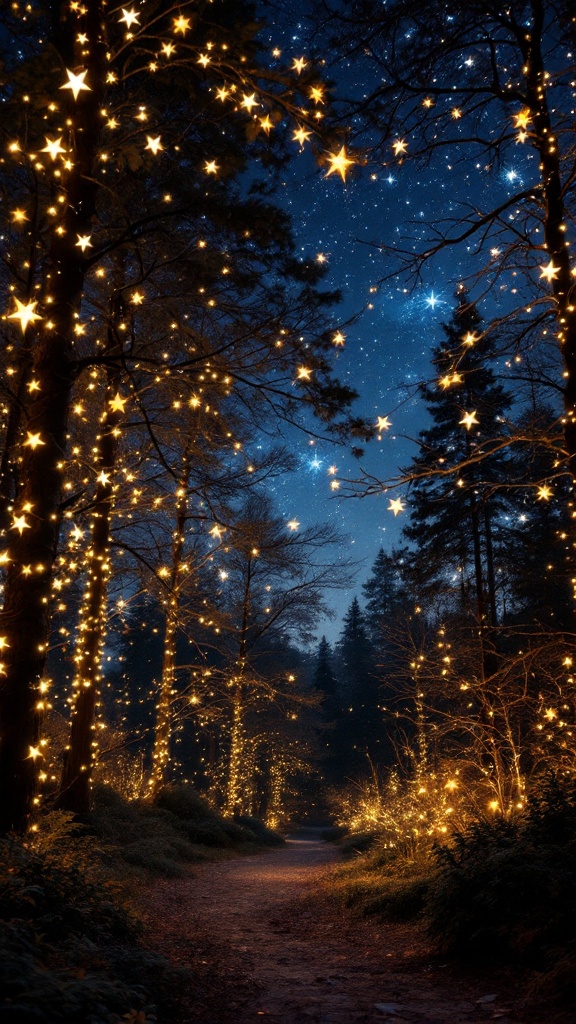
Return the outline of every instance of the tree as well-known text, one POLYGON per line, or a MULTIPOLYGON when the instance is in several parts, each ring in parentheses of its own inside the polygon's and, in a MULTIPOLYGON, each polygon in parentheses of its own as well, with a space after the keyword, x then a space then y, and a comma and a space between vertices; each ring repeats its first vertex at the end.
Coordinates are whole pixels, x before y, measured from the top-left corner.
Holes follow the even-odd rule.
POLYGON ((434 350, 432 361, 438 376, 434 384, 420 386, 433 424, 419 433, 419 451, 405 474, 413 481, 411 496, 411 523, 403 530, 407 539, 417 544, 416 575, 427 592, 438 594, 438 590, 456 590, 456 605, 463 613, 475 616, 480 628, 497 625, 499 613, 495 565, 495 537, 505 504, 498 488, 508 482, 508 467, 504 451, 482 458, 479 466, 473 455, 485 442, 506 435, 506 415, 512 404, 512 397, 498 381, 490 363, 495 351, 495 340, 489 332, 479 333, 481 322, 476 308, 463 294, 450 322, 444 326, 446 342, 434 350))
POLYGON ((317 648, 315 670, 313 680, 314 689, 322 695, 323 726, 321 734, 321 740, 322 750, 321 763, 329 780, 338 780, 345 754, 342 744, 342 735, 341 720, 343 712, 338 683, 333 670, 333 652, 325 636, 322 637, 317 648))
MULTIPOLYGON (((245 169, 249 155, 272 165, 281 152, 266 136, 286 118, 303 130, 318 123, 306 108, 316 74, 312 67, 302 79, 259 61, 250 5, 222 4, 217 13, 186 1, 175 8, 164 0, 147 17, 134 11, 109 12, 101 0, 89 0, 84 4, 31 5, 24 15, 14 8, 5 42, 15 46, 14 81, 5 114, 13 130, 5 189, 12 211, 8 231, 13 247, 2 268, 13 294, 6 318, 13 361, 3 453, 4 511, 11 514, 1 634, 5 655, 0 701, 3 740, 0 747, 1 829, 24 830, 36 793, 41 683, 49 634, 50 596, 63 513, 75 503, 63 489, 67 467, 69 416, 74 393, 93 372, 128 385, 146 422, 150 422, 140 391, 174 374, 198 383, 208 369, 226 379, 226 356, 242 353, 226 386, 244 392, 267 386, 272 409, 290 418, 299 404, 318 411, 327 425, 353 397, 330 374, 331 335, 316 320, 326 302, 313 288, 318 276, 310 263, 299 263, 284 241, 286 222, 262 199, 229 189, 222 183, 245 169), (276 315, 255 335, 234 317, 239 293, 251 293, 254 312, 263 289, 271 293, 276 283, 276 315), (222 319, 225 347, 197 352, 195 342, 206 335, 202 318, 222 319), (188 325, 183 307, 194 267, 198 302, 188 325), (289 292, 297 281, 307 306, 295 315, 289 292), (145 298, 159 299, 160 316, 154 318, 143 308, 145 298), (225 263, 226 238, 235 262, 225 263), (228 217, 233 206, 242 210, 240 218, 228 217), (103 341, 110 325, 112 345, 103 341)), ((105 581, 100 579, 91 599, 85 659, 97 676, 105 581)), ((108 514, 91 529, 92 562, 107 565, 108 514)), ((79 718, 73 762, 88 770, 84 757, 94 698, 79 718)), ((106 398, 100 462, 116 428, 108 414, 121 412, 122 393, 106 398)), ((345 174, 339 153, 327 154, 328 170, 345 174)), ((93 510, 110 509, 109 494, 95 493, 93 510)), ((95 686, 91 673, 86 679, 86 690, 95 686)))
POLYGON ((358 600, 355 596, 344 617, 341 631, 336 647, 337 668, 340 687, 341 712, 337 725, 337 746, 345 750, 343 762, 340 766, 340 777, 360 772, 367 768, 367 758, 377 759, 383 738, 383 721, 380 703, 379 685, 365 617, 358 600))

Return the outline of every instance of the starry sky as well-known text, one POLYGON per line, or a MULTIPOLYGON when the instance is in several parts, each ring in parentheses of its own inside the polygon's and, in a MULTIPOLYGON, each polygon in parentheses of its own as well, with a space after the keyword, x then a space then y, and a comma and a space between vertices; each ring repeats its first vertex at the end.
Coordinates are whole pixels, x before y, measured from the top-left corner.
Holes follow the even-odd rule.
MULTIPOLYGON (((410 162, 391 158, 387 163, 371 161, 353 170, 344 184, 338 175, 327 176, 305 151, 296 155, 284 173, 276 200, 291 213, 301 253, 325 258, 329 270, 325 284, 342 290, 344 298, 336 313, 341 322, 355 318, 346 330, 346 345, 336 353, 335 374, 360 393, 354 411, 376 424, 378 416, 389 416, 392 426, 367 445, 361 461, 330 444, 312 443, 304 434, 289 437, 290 446, 298 456, 299 471, 275 487, 281 513, 304 524, 326 518, 346 536, 340 557, 351 557, 359 563, 356 588, 329 597, 337 618, 319 625, 332 643, 340 632, 342 616, 369 573, 380 546, 388 550, 401 542, 401 529, 408 522, 409 506, 396 518, 388 508, 390 497, 404 496, 401 489, 374 497, 341 499, 331 491, 328 467, 336 465, 340 479, 356 479, 362 470, 384 481, 392 481, 416 454, 415 438, 428 421, 425 407, 417 392, 417 382, 429 379, 431 350, 443 339, 442 324, 449 320, 455 305, 456 287, 474 268, 467 248, 445 252, 425 268, 422 280, 415 288, 399 278, 386 280, 392 264, 377 243, 403 246, 408 236, 419 241, 428 236, 428 225, 456 210, 458 204, 484 195, 503 199, 537 178, 533 154, 528 147, 516 147, 513 162, 497 165, 459 164, 458 155, 448 148, 425 171, 410 162)), ((269 35, 271 46, 282 46, 282 63, 306 55, 310 31, 305 19, 288 24, 286 15, 276 7, 269 35)), ((367 70, 346 62, 329 68, 338 90, 357 97, 365 91, 367 70)), ((494 304, 507 298, 491 296, 491 310, 479 308, 485 317, 494 312, 494 304)), ((272 5, 267 5, 268 24, 272 5)))

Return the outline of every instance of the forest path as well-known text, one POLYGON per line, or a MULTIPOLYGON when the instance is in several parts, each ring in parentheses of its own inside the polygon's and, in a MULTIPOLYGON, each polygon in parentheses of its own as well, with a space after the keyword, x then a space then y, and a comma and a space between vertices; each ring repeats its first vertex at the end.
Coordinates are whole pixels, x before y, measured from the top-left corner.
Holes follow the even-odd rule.
POLYGON ((295 837, 283 847, 267 853, 205 865, 195 870, 194 877, 158 882, 146 896, 146 910, 154 944, 180 965, 192 966, 199 982, 183 1020, 205 1024, 256 1024, 261 1021, 270 1024, 491 1024, 519 1024, 525 1019, 517 1015, 502 987, 478 978, 471 978, 434 958, 427 943, 414 925, 360 921, 317 891, 319 881, 338 858, 338 850, 316 839, 295 837))

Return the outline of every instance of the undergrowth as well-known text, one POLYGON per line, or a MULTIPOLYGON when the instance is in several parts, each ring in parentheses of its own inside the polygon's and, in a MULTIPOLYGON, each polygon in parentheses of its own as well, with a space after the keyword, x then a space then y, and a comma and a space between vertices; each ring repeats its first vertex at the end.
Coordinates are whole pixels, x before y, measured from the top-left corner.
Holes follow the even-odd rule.
POLYGON ((193 991, 195 979, 190 971, 174 968, 167 960, 145 948, 142 929, 132 910, 129 893, 135 882, 150 882, 157 876, 174 877, 187 873, 194 863, 256 850, 284 840, 254 819, 227 821, 219 817, 191 787, 175 786, 164 789, 154 804, 130 803, 108 787, 96 787, 93 811, 80 822, 68 813, 54 812, 44 815, 24 842, 16 839, 0 842, 0 1019, 10 1024, 173 1024, 178 1018, 178 992, 193 991))

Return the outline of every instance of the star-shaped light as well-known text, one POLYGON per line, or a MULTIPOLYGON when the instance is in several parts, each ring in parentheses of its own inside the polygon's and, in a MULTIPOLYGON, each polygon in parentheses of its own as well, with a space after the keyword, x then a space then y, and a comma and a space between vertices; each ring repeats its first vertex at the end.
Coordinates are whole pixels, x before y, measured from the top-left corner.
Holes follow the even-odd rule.
POLYGON ((395 499, 389 499, 388 511, 392 511, 395 517, 399 514, 405 510, 405 504, 401 498, 395 499))
POLYGON ((216 539, 220 539, 222 535, 223 531, 221 527, 217 524, 214 525, 209 532, 211 536, 215 537, 216 539))
POLYGON ((556 278, 560 271, 560 268, 555 266, 551 259, 550 262, 544 267, 540 267, 540 278, 545 279, 550 283, 556 278))
POLYGON ((191 28, 190 19, 183 16, 184 15, 180 15, 173 20, 173 29, 175 32, 179 32, 184 35, 191 28))
POLYGON ((96 477, 96 481, 103 486, 107 485, 110 480, 110 474, 102 470, 98 476, 96 477))
POLYGON ((161 140, 161 135, 154 138, 148 135, 146 136, 147 142, 145 149, 151 151, 155 155, 157 155, 159 151, 163 150, 163 146, 161 140))
MULTIPOLYGON (((345 335, 339 330, 335 332, 332 338, 332 343, 336 346, 344 346, 345 342, 345 335)), ((318 256, 317 259, 319 262, 324 262, 319 260, 318 260, 318 256)))
POLYGON ((10 528, 18 530, 21 536, 25 529, 30 528, 30 524, 27 522, 25 514, 18 516, 14 516, 13 521, 10 528))
POLYGON ((70 70, 66 69, 66 73, 68 77, 68 81, 59 88, 62 89, 69 89, 76 101, 81 91, 91 91, 89 86, 85 83, 85 79, 88 72, 86 70, 76 73, 70 70))
POLYGON ((220 101, 224 101, 230 94, 230 89, 223 87, 219 87, 216 92, 216 96, 220 101))
POLYGON ((24 334, 29 323, 43 319, 40 315, 35 312, 35 308, 37 305, 37 301, 32 301, 26 304, 20 301, 18 298, 14 297, 17 308, 14 312, 8 315, 8 319, 19 320, 24 334))
POLYGON ((75 246, 80 248, 83 253, 87 248, 92 247, 91 239, 91 235, 77 235, 77 240, 75 246))
POLYGON ((84 536, 84 531, 77 525, 75 525, 71 533, 71 538, 76 541, 81 540, 84 536))
POLYGON ((346 181, 346 176, 349 166, 353 165, 355 161, 351 159, 346 155, 346 151, 343 145, 337 154, 330 154, 328 158, 330 166, 326 174, 326 177, 334 173, 339 173, 343 181, 346 181))
POLYGON ((256 98, 256 93, 249 94, 251 95, 244 94, 240 105, 244 108, 250 112, 254 106, 258 105, 258 102, 256 98))
POLYGON ((310 90, 310 98, 317 104, 322 104, 324 101, 324 89, 320 86, 312 86, 310 90))
POLYGON ((210 174, 217 175, 219 169, 219 165, 217 163, 215 159, 211 161, 206 161, 204 168, 205 173, 210 174))
POLYGON ((111 399, 108 401, 111 411, 115 411, 123 413, 127 402, 129 398, 121 396, 119 392, 117 392, 113 399, 111 399))
POLYGON ((531 111, 527 108, 522 108, 518 113, 514 115, 514 127, 524 129, 530 124, 532 117, 531 111))
POLYGON ((406 153, 408 144, 405 140, 396 140, 392 146, 395 156, 399 156, 406 153))
POLYGON ((302 127, 300 127, 294 131, 293 136, 293 140, 299 142, 301 147, 303 146, 304 142, 308 140, 311 136, 312 132, 307 130, 302 127))
POLYGON ((392 424, 388 417, 384 417, 378 416, 376 425, 379 432, 390 429, 392 424))
POLYGON ((479 336, 475 333, 469 331, 462 339, 462 343, 468 347, 472 347, 479 340, 479 336))
POLYGON ((461 426, 462 424, 468 431, 472 426, 480 424, 476 415, 476 411, 473 411, 464 413, 463 418, 459 422, 461 426))
POLYGON ((143 303, 144 299, 144 294, 138 291, 136 291, 131 294, 130 301, 135 305, 139 305, 143 303))
POLYGON ((307 65, 307 61, 302 57, 300 58, 294 58, 292 65, 292 70, 296 71, 299 76, 302 71, 307 65))
POLYGON ((537 500, 541 500, 548 501, 552 497, 553 493, 552 488, 548 485, 545 484, 538 487, 537 494, 537 500))
POLYGON ((28 446, 33 450, 39 446, 45 445, 45 442, 41 438, 41 434, 37 433, 27 432, 26 440, 23 442, 24 446, 28 446))
POLYGON ((261 127, 265 132, 267 134, 272 130, 274 126, 268 114, 265 117, 261 118, 259 123, 261 127))
POLYGON ((287 522, 287 524, 288 529, 292 531, 297 531, 300 525, 299 521, 295 520, 297 519, 293 519, 287 522))
POLYGON ((303 366, 297 367, 297 379, 302 380, 309 380, 311 376, 311 370, 303 366))
POLYGON ((20 208, 15 208, 11 213, 12 221, 15 223, 22 223, 29 220, 25 210, 20 208))
POLYGON ((49 154, 54 161, 60 153, 64 153, 66 152, 65 148, 61 145, 62 141, 62 135, 58 139, 52 140, 45 136, 46 141, 46 145, 40 152, 45 152, 49 154))
POLYGON ((129 10, 122 8, 122 15, 119 20, 120 22, 124 22, 129 30, 133 24, 139 25, 140 13, 133 8, 129 10))
POLYGON ((175 52, 176 48, 172 43, 168 42, 162 44, 161 51, 164 55, 164 56, 169 57, 175 52))

